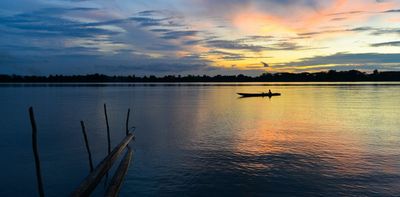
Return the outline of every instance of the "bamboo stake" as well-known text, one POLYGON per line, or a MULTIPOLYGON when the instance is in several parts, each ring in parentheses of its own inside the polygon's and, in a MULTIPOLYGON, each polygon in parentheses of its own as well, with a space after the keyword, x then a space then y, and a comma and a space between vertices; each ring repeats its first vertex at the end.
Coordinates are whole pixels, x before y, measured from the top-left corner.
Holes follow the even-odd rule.
POLYGON ((32 128, 32 146, 34 155, 36 171, 37 181, 38 186, 39 194, 40 197, 44 197, 44 192, 42 178, 41 171, 41 167, 38 149, 37 144, 37 131, 35 119, 33 109, 31 106, 29 109, 30 120, 32 128))
POLYGON ((89 162, 90 172, 93 172, 93 164, 90 148, 88 140, 86 131, 85 126, 83 121, 79 122, 81 123, 82 131, 84 138, 86 148, 88 155, 89 162))
POLYGON ((121 188, 123 180, 127 173, 132 157, 132 152, 133 152, 129 146, 128 145, 127 152, 120 163, 112 179, 108 188, 107 189, 105 196, 108 197, 114 197, 118 196, 118 194, 121 188))
POLYGON ((94 170, 94 171, 87 176, 77 189, 73 192, 71 196, 76 197, 85 196, 89 196, 99 183, 104 175, 106 174, 118 157, 127 146, 132 139, 133 138, 133 134, 129 134, 129 135, 125 137, 121 143, 116 147, 113 150, 107 157, 102 160, 94 170))
MULTIPOLYGON (((108 155, 109 155, 111 151, 111 147, 110 132, 108 118, 106 105, 104 102, 104 110, 106 123, 107 131, 107 137, 108 151, 108 155)), ((104 183, 104 187, 108 186, 107 185, 108 179, 108 173, 107 171, 106 177, 104 183)))
POLYGON ((108 154, 110 154, 111 150, 111 145, 110 136, 110 132, 108 119, 107 112, 106 104, 104 104, 104 110, 106 123, 107 129, 107 134, 108 150, 108 154))
POLYGON ((130 108, 128 108, 127 116, 126 121, 126 135, 130 134, 129 133, 129 120, 130 112, 130 108))

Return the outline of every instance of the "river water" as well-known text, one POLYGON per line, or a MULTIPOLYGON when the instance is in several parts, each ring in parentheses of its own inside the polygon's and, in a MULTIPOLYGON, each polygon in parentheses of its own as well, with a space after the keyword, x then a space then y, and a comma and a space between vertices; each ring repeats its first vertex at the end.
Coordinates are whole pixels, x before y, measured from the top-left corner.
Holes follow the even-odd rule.
MULTIPOLYGON (((33 196, 37 195, 28 108, 33 105, 37 121, 39 146, 45 192, 49 196, 67 196, 89 172, 88 163, 79 121, 84 119, 95 165, 107 154, 106 128, 102 104, 107 103, 113 148, 124 137, 127 108, 132 108, 130 125, 135 127, 136 140, 129 145, 134 149, 134 157, 121 191, 122 196, 399 196, 400 189, 400 83, 232 83, 222 84, 208 83, 203 84, 60 84, 56 85, 42 84, 16 84, 0 85, 0 133, 1 173, 0 196, 33 196), (282 93, 282 96, 269 98, 238 98, 236 92, 265 92, 269 90, 282 93)), ((105 191, 102 183, 94 195, 100 195, 105 191)))

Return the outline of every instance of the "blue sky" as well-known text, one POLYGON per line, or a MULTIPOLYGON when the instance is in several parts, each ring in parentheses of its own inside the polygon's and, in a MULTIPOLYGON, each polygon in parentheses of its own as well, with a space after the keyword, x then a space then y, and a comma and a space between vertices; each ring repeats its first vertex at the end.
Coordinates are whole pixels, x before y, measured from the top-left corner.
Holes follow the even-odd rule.
POLYGON ((292 72, 317 71, 333 69, 342 70, 354 69, 365 70, 377 69, 384 70, 400 70, 400 0, 234 0, 73 0, 1 0, 0 5, 0 74, 46 75, 51 74, 83 74, 94 73, 136 75, 152 74, 156 75, 177 74, 247 74, 256 75, 265 72, 292 72), (261 62, 267 62, 270 67, 265 67, 261 62))

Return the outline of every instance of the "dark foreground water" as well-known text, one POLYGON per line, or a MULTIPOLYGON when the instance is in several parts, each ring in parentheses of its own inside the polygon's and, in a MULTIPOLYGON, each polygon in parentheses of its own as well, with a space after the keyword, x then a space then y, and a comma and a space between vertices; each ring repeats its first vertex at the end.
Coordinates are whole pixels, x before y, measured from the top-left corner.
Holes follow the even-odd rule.
MULTIPOLYGON (((31 129, 29 124, 28 107, 34 106, 39 132, 39 144, 45 191, 50 196, 67 196, 88 173, 87 156, 84 147, 79 121, 85 120, 96 165, 105 155, 107 150, 103 103, 107 103, 111 129, 112 144, 116 145, 124 136, 124 127, 127 107, 134 108, 130 124, 136 126, 137 140, 130 145, 135 149, 134 159, 123 186, 120 196, 400 196, 400 84, 393 83, 308 84, 284 83, 280 84, 181 85, 177 86, 153 85, 64 85, 58 86, 0 85, 0 182, 0 196, 37 196, 35 175, 31 143, 31 129), (252 92, 267 91, 282 92, 282 97, 264 98, 238 98, 235 92, 252 92)), ((95 194, 102 195, 103 183, 95 194)))

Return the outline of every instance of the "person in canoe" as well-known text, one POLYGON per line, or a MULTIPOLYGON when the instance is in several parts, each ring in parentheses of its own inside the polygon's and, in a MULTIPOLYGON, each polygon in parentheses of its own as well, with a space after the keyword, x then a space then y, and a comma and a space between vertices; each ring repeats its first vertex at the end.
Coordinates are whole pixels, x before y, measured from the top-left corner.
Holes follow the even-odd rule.
POLYGON ((272 94, 271 90, 269 88, 268 94, 272 94))

